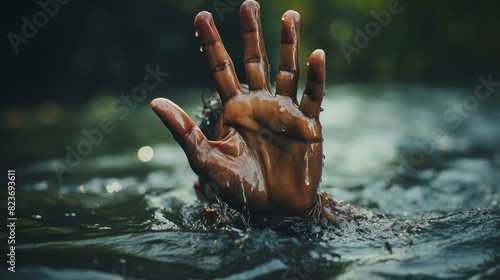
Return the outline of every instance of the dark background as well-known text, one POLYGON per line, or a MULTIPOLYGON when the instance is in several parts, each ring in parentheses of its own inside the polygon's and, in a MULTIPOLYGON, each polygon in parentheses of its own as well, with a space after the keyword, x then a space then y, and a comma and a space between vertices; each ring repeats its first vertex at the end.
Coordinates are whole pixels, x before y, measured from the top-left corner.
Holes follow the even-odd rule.
MULTIPOLYGON (((242 45, 240 32, 238 7, 224 12, 222 20, 214 6, 218 3, 228 4, 240 2, 235 0, 205 1, 166 0, 122 1, 74 0, 59 7, 59 11, 28 43, 19 45, 19 54, 15 53, 7 37, 9 31, 20 35, 24 16, 32 21, 33 14, 41 9, 36 1, 10 1, 3 4, 1 15, 1 79, 2 109, 14 105, 29 108, 45 101, 67 104, 84 102, 102 94, 119 96, 141 82, 145 66, 160 64, 162 70, 170 72, 169 80, 158 88, 168 97, 176 94, 180 89, 213 87, 203 56, 199 51, 199 44, 194 35, 193 18, 201 9, 212 12, 224 42, 237 67, 240 79, 245 80, 242 64, 242 45)), ((358 54, 352 55, 352 63, 347 63, 333 34, 346 31, 333 28, 331 23, 340 18, 362 29, 373 18, 368 11, 386 9, 387 1, 381 0, 352 1, 344 0, 321 0, 315 1, 282 0, 278 1, 261 1, 263 28, 272 70, 276 70, 279 48, 280 15, 288 9, 295 9, 302 15, 301 34, 301 61, 304 65, 308 55, 314 48, 324 48, 327 53, 328 84, 348 83, 405 82, 455 87, 476 84, 476 76, 492 73, 495 81, 500 59, 500 22, 498 1, 414 1, 402 0, 403 12, 393 16, 390 23, 358 54)), ((352 38, 347 42, 354 45, 352 38)))
MULTIPOLYGON (((498 272, 498 215, 500 160, 500 109, 500 87, 465 116, 454 113, 460 124, 455 128, 442 116, 456 105, 472 99, 480 75, 500 82, 500 1, 430 0, 401 0, 403 12, 392 16, 390 23, 348 63, 338 45, 342 40, 354 46, 351 30, 355 27, 363 29, 373 18, 369 11, 384 11, 389 0, 295 0, 261 1, 263 29, 274 80, 279 52, 280 18, 287 9, 296 9, 301 15, 301 64, 303 70, 310 51, 321 47, 327 52, 327 94, 322 115, 325 161, 322 188, 330 197, 360 206, 362 213, 386 213, 390 219, 377 218, 319 234, 316 227, 310 230, 298 223, 293 225, 298 235, 271 230, 234 231, 230 229, 203 231, 197 225, 200 204, 190 205, 194 195, 192 187, 196 177, 191 171, 183 152, 148 106, 149 100, 159 96, 171 98, 190 114, 197 113, 202 94, 215 91, 193 27, 193 18, 201 9, 212 12, 225 44, 236 65, 241 81, 245 80, 238 6, 219 16, 214 4, 242 2, 235 0, 74 0, 59 7, 59 12, 15 53, 7 37, 10 32, 21 34, 23 16, 31 20, 40 9, 36 1, 2 1, 0 9, 0 156, 0 172, 16 169, 17 260, 20 278, 97 279, 97 271, 120 275, 125 267, 129 279, 242 277, 249 270, 255 278, 260 269, 275 269, 275 279, 283 275, 282 266, 296 267, 304 257, 315 256, 326 261, 320 268, 325 277, 310 275, 309 279, 321 279, 341 275, 362 278, 471 278, 498 272), (171 75, 122 120, 122 113, 113 112, 111 104, 140 84, 146 74, 145 67, 158 65, 171 75), (82 131, 96 131, 104 118, 111 120, 116 129, 104 136, 78 164, 68 165, 68 156, 83 143, 90 143, 82 131), (448 135, 442 143, 432 142, 432 150, 410 175, 401 171, 413 153, 422 150, 420 142, 431 141, 434 129, 442 129, 448 135), (154 157, 148 162, 139 161, 138 153, 145 145, 154 149, 154 157), (73 167, 59 181, 56 164, 73 167), (384 247, 390 241, 396 253, 390 256, 384 247), (107 188, 117 184, 124 189, 111 192, 107 188), (422 221, 410 227, 405 226, 412 221, 422 221), (444 219, 426 218, 444 214, 444 219), (184 230, 170 228, 176 223, 184 230)), ((7 215, 6 190, 0 192, 0 214, 7 215)), ((4 243, 0 242, 1 255, 6 256, 4 243)))

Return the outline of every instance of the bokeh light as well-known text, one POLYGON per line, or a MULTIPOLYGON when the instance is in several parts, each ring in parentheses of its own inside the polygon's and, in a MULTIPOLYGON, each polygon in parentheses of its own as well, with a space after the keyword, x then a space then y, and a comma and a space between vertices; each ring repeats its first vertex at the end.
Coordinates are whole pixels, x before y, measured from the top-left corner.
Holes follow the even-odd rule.
POLYGON ((23 109, 19 107, 10 107, 5 110, 2 115, 3 122, 5 127, 10 128, 20 128, 24 125, 25 121, 25 113, 23 109))
POLYGON ((60 111, 58 106, 53 102, 48 101, 41 104, 38 110, 38 117, 41 123, 46 124, 52 124, 58 121, 60 114, 59 110, 60 111))
POLYGON ((153 158, 154 154, 154 153, 153 149, 149 146, 144 146, 139 149, 137 154, 140 161, 144 162, 148 162, 153 158))
POLYGON ((105 185, 107 186, 105 187, 107 192, 110 193, 118 192, 122 190, 122 187, 120 183, 118 182, 113 182, 113 183, 109 185, 105 185))
POLYGON ((353 28, 352 24, 348 21, 344 19, 335 19, 330 25, 330 33, 333 38, 338 42, 341 43, 345 43, 349 41, 352 38, 353 34, 353 28))
POLYGON ((364 14, 369 15, 371 11, 377 11, 384 5, 386 1, 380 0, 358 0, 357 3, 356 2, 359 11, 364 14))

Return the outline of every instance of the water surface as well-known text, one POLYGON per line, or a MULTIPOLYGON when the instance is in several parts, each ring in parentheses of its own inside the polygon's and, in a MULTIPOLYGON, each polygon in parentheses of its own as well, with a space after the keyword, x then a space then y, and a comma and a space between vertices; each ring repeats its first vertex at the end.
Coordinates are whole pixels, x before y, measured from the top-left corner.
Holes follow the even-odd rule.
MULTIPOLYGON (((7 139, 5 155, 17 164, 17 181, 16 273, 0 272, 2 279, 348 279, 451 278, 493 279, 500 275, 500 128, 499 96, 493 96, 488 100, 479 102, 477 108, 460 117, 460 125, 442 116, 455 104, 460 104, 475 91, 402 85, 388 85, 367 87, 346 85, 328 89, 321 120, 323 124, 325 163, 321 188, 333 198, 382 216, 365 221, 354 222, 341 230, 292 222, 276 228, 250 229, 230 224, 223 227, 205 227, 200 221, 201 203, 197 201, 192 186, 196 180, 181 150, 146 104, 135 109, 123 120, 108 109, 114 98, 102 96, 78 108, 57 106, 57 116, 50 122, 42 121, 40 111, 24 112, 26 122, 17 129, 2 128, 14 137, 7 139), (64 173, 60 182, 53 170, 53 162, 65 163, 66 145, 76 147, 85 137, 80 131, 95 129, 102 118, 110 118, 116 127, 70 172, 64 173), (154 152, 153 158, 145 163, 138 159, 137 152, 142 146, 150 146, 154 152), (443 132, 439 142, 431 140, 437 129, 443 132)), ((197 98, 178 98, 179 104, 194 116, 200 103, 197 98)), ((1 243, 2 252, 6 252, 6 243, 1 243)))

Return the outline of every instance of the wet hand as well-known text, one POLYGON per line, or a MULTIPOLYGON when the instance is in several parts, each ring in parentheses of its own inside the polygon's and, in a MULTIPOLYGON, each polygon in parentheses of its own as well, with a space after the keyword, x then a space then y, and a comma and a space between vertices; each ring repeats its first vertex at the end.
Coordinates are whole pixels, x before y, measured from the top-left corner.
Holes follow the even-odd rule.
POLYGON ((324 95, 325 67, 325 53, 321 50, 316 50, 309 56, 306 88, 299 104, 297 100, 297 87, 299 76, 299 14, 294 11, 287 11, 282 18, 281 45, 275 91, 270 85, 269 68, 261 29, 259 3, 248 0, 241 5, 240 13, 244 47, 244 60, 249 92, 244 93, 236 75, 232 61, 225 49, 210 13, 202 12, 196 16, 194 24, 223 105, 223 114, 214 129, 215 139, 208 139, 182 109, 168 99, 154 99, 150 105, 185 152, 193 171, 225 202, 236 209, 249 209, 252 219, 263 217, 272 219, 285 216, 309 216, 317 201, 317 191, 321 177, 323 156, 322 149, 322 133, 319 118, 321 102, 324 95))

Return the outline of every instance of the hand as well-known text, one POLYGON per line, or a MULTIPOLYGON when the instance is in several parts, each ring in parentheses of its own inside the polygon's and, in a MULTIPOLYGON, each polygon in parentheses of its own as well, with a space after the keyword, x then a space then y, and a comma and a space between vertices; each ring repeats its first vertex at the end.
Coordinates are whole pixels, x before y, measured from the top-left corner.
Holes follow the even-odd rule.
POLYGON ((271 87, 269 77, 269 68, 261 29, 259 3, 248 0, 241 5, 240 13, 244 47, 244 60, 249 92, 244 93, 236 75, 232 61, 225 49, 210 13, 202 12, 196 16, 194 24, 223 105, 223 113, 213 135, 221 135, 210 141, 181 108, 168 99, 156 99, 151 102, 152 108, 169 130, 186 154, 192 169, 224 201, 235 209, 248 209, 253 220, 269 221, 283 216, 310 216, 317 203, 317 191, 321 177, 323 156, 322 149, 322 133, 319 119, 320 107, 324 94, 325 68, 325 53, 321 50, 314 51, 309 58, 306 87, 300 103, 297 102, 297 87, 299 76, 299 14, 294 11, 287 11, 282 18, 281 45, 275 93, 271 87))

